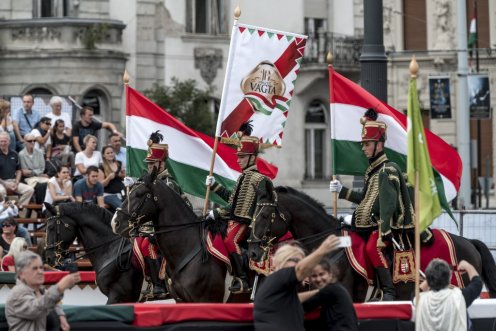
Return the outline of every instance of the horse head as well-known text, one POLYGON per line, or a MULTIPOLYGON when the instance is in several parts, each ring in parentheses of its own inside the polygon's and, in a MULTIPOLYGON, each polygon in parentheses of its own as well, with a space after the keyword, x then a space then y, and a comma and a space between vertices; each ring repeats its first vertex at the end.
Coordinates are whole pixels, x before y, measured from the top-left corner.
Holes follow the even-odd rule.
POLYGON ((155 172, 152 172, 152 174, 143 176, 143 180, 139 181, 132 185, 127 197, 123 202, 120 208, 117 208, 111 223, 114 233, 127 238, 131 237, 131 233, 146 222, 155 218, 158 214, 159 210, 156 203, 157 203, 158 197, 154 195, 153 190, 155 172))
POLYGON ((274 188, 270 187, 267 191, 268 195, 264 197, 261 197, 257 203, 253 219, 250 227, 251 229, 249 237, 247 241, 249 245, 248 250, 248 256, 255 261, 260 261, 267 258, 274 241, 281 237, 289 231, 289 215, 282 210, 279 204, 278 195, 274 188))
POLYGON ((64 264, 64 260, 69 253, 69 246, 73 243, 77 233, 75 221, 63 213, 59 206, 52 206, 51 204, 45 203, 47 218, 46 238, 45 245, 45 254, 46 262, 51 266, 57 267, 64 264))

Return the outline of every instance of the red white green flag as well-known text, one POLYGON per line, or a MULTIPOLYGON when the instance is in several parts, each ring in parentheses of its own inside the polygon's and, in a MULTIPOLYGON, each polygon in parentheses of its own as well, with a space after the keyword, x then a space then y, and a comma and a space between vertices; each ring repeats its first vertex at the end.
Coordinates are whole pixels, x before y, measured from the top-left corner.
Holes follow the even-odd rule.
MULTIPOLYGON (((160 130, 164 137, 164 141, 169 147, 169 157, 167 161, 167 168, 185 192, 200 197, 205 197, 206 186, 204 184, 205 178, 209 172, 210 163, 214 142, 214 138, 204 135, 189 128, 141 94, 129 86, 126 86, 126 128, 127 150, 127 175, 135 177, 141 176, 146 167, 143 161, 147 153, 147 141, 151 133, 160 130)), ((219 143, 217 151, 214 172, 215 179, 227 188, 233 188, 241 172, 238 163, 235 149, 219 143)), ((262 159, 258 158, 257 164, 259 171, 273 179, 277 173, 277 168, 262 159)), ((210 195, 211 200, 222 205, 226 203, 215 195, 210 195)))
POLYGON ((253 126, 252 135, 260 138, 260 142, 265 145, 280 146, 282 142, 283 130, 285 126, 294 89, 294 85, 302 59, 307 36, 235 23, 232 33, 228 61, 216 131, 216 136, 221 137, 222 141, 231 144, 237 144, 238 140, 236 133, 243 122, 250 120, 253 126))
MULTIPOLYGON (((362 126, 360 123, 360 119, 368 108, 374 108, 379 114, 378 120, 387 123, 387 140, 385 146, 388 158, 397 163, 406 173, 408 148, 407 135, 407 119, 405 115, 375 97, 358 85, 335 72, 330 67, 329 71, 330 79, 330 87, 331 131, 333 162, 333 173, 337 174, 356 175, 362 176, 368 165, 368 161, 362 152, 360 143, 362 126)), ((429 130, 425 129, 425 133, 440 201, 443 209, 450 211, 448 202, 456 196, 459 189, 462 171, 462 162, 456 150, 429 130)))

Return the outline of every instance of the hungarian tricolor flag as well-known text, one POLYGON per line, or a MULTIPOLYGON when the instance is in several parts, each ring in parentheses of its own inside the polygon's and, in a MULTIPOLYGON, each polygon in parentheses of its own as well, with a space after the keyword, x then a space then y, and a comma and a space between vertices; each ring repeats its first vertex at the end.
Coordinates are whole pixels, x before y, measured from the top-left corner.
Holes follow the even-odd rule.
MULTIPOLYGON (((151 133, 158 130, 164 135, 164 141, 169 147, 169 157, 167 161, 167 166, 169 171, 185 192, 200 197, 205 197, 206 186, 204 185, 205 179, 209 172, 210 163, 214 139, 189 128, 141 94, 129 86, 126 86, 126 128, 127 150, 127 176, 140 177, 147 166, 143 161, 147 153, 147 141, 151 133)), ((220 143, 217 150, 214 172, 215 179, 227 188, 233 188, 241 172, 237 161, 236 150, 220 143)), ((260 172, 273 179, 277 173, 277 168, 258 157, 257 165, 260 172)), ((210 195, 210 199, 224 206, 225 202, 215 195, 210 195)))
POLYGON ((260 142, 265 145, 280 146, 294 89, 294 85, 302 59, 307 36, 240 24, 236 22, 233 27, 226 73, 216 131, 216 136, 221 137, 223 142, 237 145, 238 141, 236 134, 242 123, 251 120, 253 127, 252 135, 260 138, 260 142))
MULTIPOLYGON (((406 116, 373 96, 360 86, 337 73, 330 66, 329 70, 330 84, 331 132, 334 174, 342 174, 363 176, 368 165, 368 161, 362 152, 360 143, 362 126, 360 123, 360 119, 368 108, 374 108, 379 114, 378 120, 387 123, 387 139, 385 145, 387 157, 395 162, 406 172, 408 147, 407 138, 407 120, 406 116)), ((450 212, 448 202, 456 196, 459 189, 462 171, 462 162, 456 150, 429 130, 424 129, 432 164, 434 177, 441 205, 444 209, 450 212)))

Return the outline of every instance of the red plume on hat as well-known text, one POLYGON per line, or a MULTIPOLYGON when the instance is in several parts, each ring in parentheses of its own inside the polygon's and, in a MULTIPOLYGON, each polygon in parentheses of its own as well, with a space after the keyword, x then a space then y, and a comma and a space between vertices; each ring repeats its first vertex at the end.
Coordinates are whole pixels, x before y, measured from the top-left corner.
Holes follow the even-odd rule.
POLYGON ((157 131, 151 134, 147 142, 148 147, 148 153, 143 162, 155 162, 159 161, 160 162, 165 160, 168 156, 168 145, 159 143, 163 141, 163 135, 157 131))
POLYGON ((237 134, 240 139, 239 144, 237 150, 237 155, 257 155, 259 151, 259 138, 251 135, 253 129, 252 120, 245 122, 239 127, 237 134))
POLYGON ((386 142, 386 133, 387 127, 386 123, 381 121, 377 121, 378 115, 375 109, 369 108, 365 113, 363 117, 359 120, 362 125, 362 142, 369 141, 379 141, 386 142))

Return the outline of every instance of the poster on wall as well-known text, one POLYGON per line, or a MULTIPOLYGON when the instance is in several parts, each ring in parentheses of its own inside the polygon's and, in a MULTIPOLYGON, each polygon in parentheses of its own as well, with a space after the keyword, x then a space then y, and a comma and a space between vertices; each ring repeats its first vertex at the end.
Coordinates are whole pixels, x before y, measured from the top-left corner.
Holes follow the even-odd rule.
POLYGON ((429 79, 429 89, 430 101, 431 119, 451 119, 452 115, 451 113, 450 92, 450 81, 449 76, 430 76, 429 79))
POLYGON ((487 119, 491 118, 490 103, 490 93, 489 78, 487 74, 474 74, 468 76, 469 99, 470 119, 487 119))

